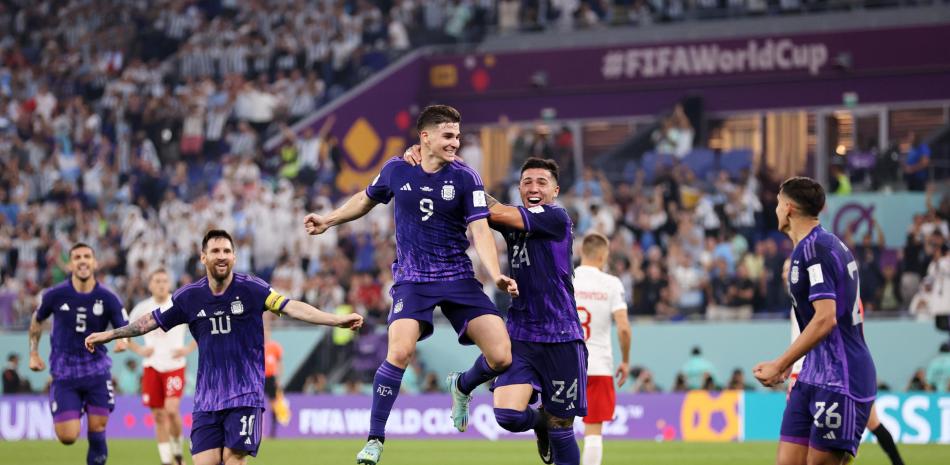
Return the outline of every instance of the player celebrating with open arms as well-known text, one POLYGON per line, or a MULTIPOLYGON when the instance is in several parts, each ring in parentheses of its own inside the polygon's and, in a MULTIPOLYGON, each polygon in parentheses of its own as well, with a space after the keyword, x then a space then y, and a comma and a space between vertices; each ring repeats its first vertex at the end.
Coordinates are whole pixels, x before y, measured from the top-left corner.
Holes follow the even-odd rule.
POLYGON ((195 465, 244 465, 248 455, 256 456, 261 440, 261 415, 265 406, 264 389, 264 347, 263 312, 270 311, 314 324, 358 329, 362 324, 362 317, 358 313, 341 316, 323 312, 303 302, 286 299, 258 277, 233 272, 235 258, 233 240, 225 230, 211 230, 203 238, 200 258, 206 269, 206 277, 177 290, 173 295, 171 308, 163 311, 159 308, 121 328, 89 335, 84 342, 90 351, 97 350, 96 346, 114 339, 142 335, 159 328, 168 331, 178 325, 187 324, 198 346, 199 360, 191 437, 192 459, 195 465))
MULTIPOLYGON (((92 246, 78 242, 70 248, 68 267, 71 274, 67 280, 43 292, 37 309, 32 318, 29 330, 30 369, 37 372, 46 368, 38 350, 43 321, 53 316, 50 359, 52 382, 49 393, 55 433, 61 443, 69 445, 76 441, 81 431, 80 417, 85 410, 88 423, 88 436, 87 465, 100 465, 106 463, 108 454, 105 432, 109 415, 115 406, 114 393, 111 378, 111 360, 105 347, 88 352, 83 347, 83 341, 89 333, 106 329, 110 323, 114 327, 121 327, 127 324, 124 308, 118 296, 98 283, 95 277, 97 263, 92 246)), ((116 353, 124 350, 127 343, 123 340, 116 344, 116 353)))
POLYGON ((466 252, 469 245, 465 228, 471 231, 476 252, 498 288, 517 296, 517 283, 501 273, 493 237, 486 220, 489 215, 484 187, 478 173, 455 159, 460 142, 460 114, 453 108, 441 105, 425 107, 418 118, 417 124, 422 150, 422 161, 418 166, 412 166, 395 157, 387 162, 368 188, 354 195, 344 205, 327 215, 308 214, 304 225, 311 235, 321 234, 331 227, 361 218, 377 205, 395 199, 396 259, 392 265, 395 284, 391 291, 393 306, 389 315, 388 347, 386 359, 377 371, 374 380, 370 430, 367 443, 357 456, 357 464, 374 465, 379 462, 385 439, 385 426, 399 391, 405 369, 414 353, 417 342, 431 335, 434 308, 438 305, 456 330, 460 344, 476 344, 483 353, 466 375, 480 384, 503 372, 511 364, 511 344, 503 322, 495 306, 482 290, 482 286, 474 277, 473 266, 466 252))
POLYGON ((820 184, 810 178, 797 177, 786 180, 781 186, 776 211, 780 230, 788 235, 794 244, 789 275, 789 288, 796 316, 802 332, 782 355, 775 360, 759 363, 754 369, 754 375, 764 386, 773 386, 785 381, 795 361, 807 354, 802 370, 789 396, 783 419, 777 461, 780 465, 817 464, 843 464, 856 454, 876 392, 876 372, 870 353, 864 341, 859 303, 858 267, 851 252, 841 240, 820 226, 818 216, 825 204, 825 193, 820 184))

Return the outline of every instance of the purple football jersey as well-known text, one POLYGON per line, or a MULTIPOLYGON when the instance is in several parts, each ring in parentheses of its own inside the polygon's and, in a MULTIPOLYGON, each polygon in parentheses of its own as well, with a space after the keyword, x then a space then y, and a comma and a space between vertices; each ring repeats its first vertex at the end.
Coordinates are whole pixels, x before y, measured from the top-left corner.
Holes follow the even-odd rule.
POLYGON ((200 412, 215 411, 238 407, 265 407, 264 390, 264 356, 263 313, 268 310, 279 314, 288 300, 273 290, 267 283, 257 277, 235 272, 233 281, 221 295, 212 294, 207 276, 176 291, 172 297, 172 307, 163 312, 157 308, 152 314, 161 329, 166 331, 180 324, 187 324, 198 345, 199 361, 193 411, 200 412))
POLYGON ((462 162, 451 162, 435 173, 426 173, 420 165, 411 166, 400 158, 393 158, 386 163, 377 177, 366 190, 367 195, 376 202, 387 203, 395 197, 396 257, 392 267, 394 283, 452 281, 474 277, 473 266, 466 252, 469 245, 466 233, 468 223, 489 216, 483 184, 477 173, 462 162))
POLYGON ((841 240, 818 225, 792 251, 789 286, 799 327, 803 330, 815 315, 814 301, 831 298, 835 302, 837 323, 832 332, 808 353, 798 381, 844 394, 860 402, 867 402, 876 396, 876 371, 863 335, 863 316, 859 302, 859 287, 858 266, 851 252, 841 240))
POLYGON ((92 333, 105 331, 111 322, 112 327, 117 328, 127 325, 127 315, 119 297, 110 290, 97 283, 90 293, 81 293, 76 291, 71 282, 71 278, 42 292, 40 303, 36 311, 36 319, 41 322, 53 315, 53 321, 51 334, 50 371, 53 379, 75 379, 111 373, 111 360, 108 355, 108 349, 103 345, 97 346, 94 353, 88 352, 85 347, 85 338, 92 333))
POLYGON ((572 222, 566 210, 556 204, 530 207, 518 207, 524 222, 525 230, 517 230, 493 224, 504 236, 507 244, 511 275, 518 283, 519 295, 511 304, 507 321, 507 326, 511 339, 530 342, 557 343, 584 339, 574 297, 572 255, 572 222))

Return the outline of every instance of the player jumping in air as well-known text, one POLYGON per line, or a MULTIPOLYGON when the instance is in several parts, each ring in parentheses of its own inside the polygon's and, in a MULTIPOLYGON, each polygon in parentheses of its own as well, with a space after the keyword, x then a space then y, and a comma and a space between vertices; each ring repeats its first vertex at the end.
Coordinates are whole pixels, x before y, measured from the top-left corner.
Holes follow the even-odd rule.
POLYGON ((876 392, 876 371, 863 336, 863 321, 858 302, 859 290, 858 267, 851 252, 840 239, 820 226, 818 216, 825 203, 824 189, 811 178, 797 177, 786 180, 781 186, 776 211, 780 230, 788 235, 794 243, 788 282, 795 313, 803 332, 780 357, 755 365, 754 374, 764 386, 773 386, 786 381, 795 361, 807 355, 803 368, 789 396, 783 419, 777 458, 777 464, 843 464, 856 454, 876 392))
MULTIPOLYGON (((385 426, 399 391, 404 371, 414 353, 417 342, 431 335, 434 308, 438 305, 456 330, 460 344, 476 344, 483 354, 465 375, 478 385, 496 376, 511 364, 511 343, 500 315, 475 278, 472 263, 466 253, 469 244, 465 228, 471 231, 476 251, 497 287, 514 295, 519 292, 515 281, 501 274, 493 238, 486 219, 489 215, 484 187, 478 173, 456 159, 460 134, 460 114, 451 107, 437 105, 425 108, 417 120, 423 159, 418 166, 410 166, 397 157, 388 161, 367 189, 356 194, 339 208, 325 216, 310 214, 305 218, 305 226, 309 234, 321 234, 331 227, 360 218, 377 205, 395 199, 396 259, 393 264, 394 285, 391 290, 393 305, 390 313, 387 357, 375 374, 369 438, 357 457, 357 464, 374 465, 379 462, 385 439, 385 426)), ((456 427, 465 430, 467 418, 455 417, 456 427)))
POLYGON ((191 437, 192 460, 195 465, 244 465, 248 455, 256 456, 261 440, 261 415, 265 406, 264 387, 264 351, 263 314, 267 311, 315 324, 358 329, 362 324, 362 317, 357 314, 340 316, 323 312, 303 302, 286 299, 258 277, 233 272, 235 257, 232 237, 224 230, 210 230, 202 240, 201 259, 206 269, 206 277, 177 290, 172 297, 172 306, 167 310, 156 309, 124 327, 87 336, 85 343, 89 351, 99 350, 96 346, 114 339, 142 335, 159 328, 166 331, 186 323, 198 345, 199 358, 191 437))
MULTIPOLYGON (((114 327, 121 327, 127 324, 125 310, 118 296, 98 283, 95 277, 97 263, 92 246, 78 242, 70 249, 68 267, 71 275, 66 281, 43 292, 29 328, 30 370, 41 371, 46 367, 38 351, 43 321, 53 316, 50 359, 52 382, 49 393, 55 433, 61 443, 68 445, 76 441, 81 431, 80 419, 84 411, 87 415, 88 427, 87 465, 100 465, 106 463, 108 455, 106 428, 109 416, 115 405, 114 393, 111 377, 111 360, 105 347, 99 347, 87 353, 82 344, 88 334, 106 329, 110 323, 114 327)), ((116 353, 125 349, 126 340, 116 344, 116 353)))

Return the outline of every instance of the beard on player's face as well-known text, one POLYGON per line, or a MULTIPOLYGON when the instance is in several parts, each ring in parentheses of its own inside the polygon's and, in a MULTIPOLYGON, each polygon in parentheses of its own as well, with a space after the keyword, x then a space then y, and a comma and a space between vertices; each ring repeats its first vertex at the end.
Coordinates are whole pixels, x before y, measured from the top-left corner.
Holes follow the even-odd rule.
POLYGON ((230 275, 234 265, 234 257, 232 255, 226 258, 219 258, 217 259, 209 257, 206 260, 206 268, 210 277, 218 281, 223 281, 230 275))

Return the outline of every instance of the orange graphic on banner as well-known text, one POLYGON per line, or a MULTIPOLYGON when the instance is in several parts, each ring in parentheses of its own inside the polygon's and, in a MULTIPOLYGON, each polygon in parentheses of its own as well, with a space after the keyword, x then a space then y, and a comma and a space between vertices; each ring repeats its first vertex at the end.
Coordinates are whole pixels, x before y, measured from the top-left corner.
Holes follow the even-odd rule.
POLYGON ((379 135, 373 127, 366 119, 361 117, 354 122, 343 138, 342 147, 346 155, 346 160, 341 165, 341 169, 336 180, 337 187, 343 192, 353 192, 365 188, 378 173, 385 161, 392 156, 399 155, 405 150, 406 144, 405 139, 401 137, 388 137, 383 145, 379 135), (381 146, 385 151, 379 156, 381 146))
POLYGON ((435 65, 430 68, 430 85, 433 87, 440 88, 455 87, 458 82, 458 74, 456 66, 452 64, 443 64, 441 65, 435 65))
POLYGON ((681 411, 680 425, 683 441, 700 441, 725 442, 738 440, 740 433, 740 407, 741 391, 724 391, 716 396, 711 396, 707 391, 691 391, 685 396, 681 411), (714 426, 714 418, 718 419, 718 425, 714 426))

